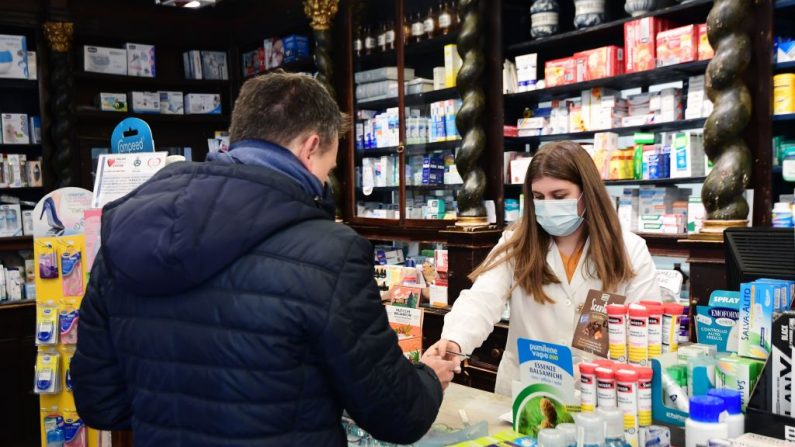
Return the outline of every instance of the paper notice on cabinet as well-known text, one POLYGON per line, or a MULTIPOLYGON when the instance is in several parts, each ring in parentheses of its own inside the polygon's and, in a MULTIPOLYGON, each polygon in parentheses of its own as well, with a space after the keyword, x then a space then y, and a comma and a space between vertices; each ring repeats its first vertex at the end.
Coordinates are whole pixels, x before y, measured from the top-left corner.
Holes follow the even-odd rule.
POLYGON ((101 208, 108 203, 126 195, 148 180, 157 172, 165 166, 165 162, 168 152, 155 152, 141 153, 117 154, 101 154, 99 157, 92 204, 92 208, 101 208))

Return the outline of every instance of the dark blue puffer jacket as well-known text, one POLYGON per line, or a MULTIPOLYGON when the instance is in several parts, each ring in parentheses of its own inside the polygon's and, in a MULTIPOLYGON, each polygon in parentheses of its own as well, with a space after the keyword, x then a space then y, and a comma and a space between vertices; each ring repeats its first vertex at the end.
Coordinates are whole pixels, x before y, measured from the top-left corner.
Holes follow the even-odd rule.
POLYGON ((327 210, 284 174, 261 167, 212 163, 179 163, 167 167, 131 194, 105 207, 102 223, 102 244, 81 309, 79 343, 70 367, 77 410, 89 426, 109 430, 133 429, 135 447, 220 446, 346 446, 340 420, 343 409, 374 436, 390 442, 411 443, 423 435, 434 421, 443 397, 439 382, 430 368, 412 365, 403 356, 387 320, 373 276, 372 246, 348 227, 334 222, 327 210))

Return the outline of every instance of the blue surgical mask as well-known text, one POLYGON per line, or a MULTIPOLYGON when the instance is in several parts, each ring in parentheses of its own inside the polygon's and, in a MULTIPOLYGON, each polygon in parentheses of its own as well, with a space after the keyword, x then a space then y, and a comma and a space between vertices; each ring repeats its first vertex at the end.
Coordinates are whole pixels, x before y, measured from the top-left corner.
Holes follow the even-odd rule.
POLYGON ((579 215, 578 210, 579 199, 547 200, 534 199, 534 206, 537 221, 546 232, 552 236, 567 236, 575 232, 583 222, 583 217, 579 215))

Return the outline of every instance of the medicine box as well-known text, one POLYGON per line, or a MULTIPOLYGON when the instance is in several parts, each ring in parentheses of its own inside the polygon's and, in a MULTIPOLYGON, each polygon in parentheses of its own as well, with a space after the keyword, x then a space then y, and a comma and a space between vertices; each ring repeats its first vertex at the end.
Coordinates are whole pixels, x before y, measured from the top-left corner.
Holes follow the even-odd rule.
POLYGON ((532 54, 520 55, 515 58, 516 71, 518 87, 519 92, 527 91, 533 87, 537 80, 537 53, 530 53, 532 54))
POLYGON ((185 114, 222 114, 221 101, 220 94, 202 94, 190 93, 185 95, 184 96, 184 106, 185 114))
POLYGON ((687 216, 688 221, 687 226, 687 234, 695 234, 700 232, 703 225, 703 222, 706 217, 706 210, 703 204, 700 196, 689 196, 687 216))
POLYGON ((544 70, 546 87, 551 87, 569 84, 576 82, 576 71, 577 64, 575 58, 569 57, 546 62, 544 70))
POLYGON ((4 35, 0 34, 0 78, 6 78, 29 79, 28 54, 25 36, 11 35, 4 35))
POLYGON ((622 228, 626 231, 638 232, 639 222, 638 214, 639 206, 639 190, 634 188, 625 188, 622 195, 618 200, 618 215, 622 228))
POLYGON ((201 51, 202 73, 204 79, 211 80, 224 80, 228 79, 228 71, 227 56, 226 52, 220 51, 201 51))
POLYGON ((696 60, 698 55, 698 32, 695 24, 672 29, 657 33, 657 66, 660 67, 684 63, 696 60))
POLYGON ((127 75, 134 76, 154 78, 156 74, 155 61, 155 46, 142 44, 128 43, 124 45, 127 55, 127 75))
POLYGON ((706 60, 711 59, 714 55, 714 51, 709 42, 707 32, 707 24, 702 24, 698 26, 698 60, 706 60))
POLYGON ((37 76, 37 60, 35 51, 27 51, 28 59, 28 80, 34 80, 38 79, 37 76))
POLYGON ((266 38, 263 43, 264 52, 266 68, 268 70, 277 68, 282 65, 284 58, 284 48, 282 39, 276 38, 266 38))
POLYGON ((462 65, 462 59, 461 59, 455 44, 449 44, 444 46, 445 68, 445 86, 449 88, 456 86, 456 80, 458 72, 462 65))
POLYGON ((284 57, 283 62, 288 63, 309 57, 309 45, 307 36, 295 35, 290 35, 283 38, 282 40, 284 47, 284 57))
POLYGON ((28 116, 25 114, 4 113, 1 115, 2 129, 2 142, 5 144, 30 144, 30 138, 28 116))
MULTIPOLYGON (((388 80, 398 81, 398 67, 383 67, 375 69, 362 71, 354 73, 354 80, 356 84, 360 84, 388 80)), ((415 73, 414 68, 404 68, 404 81, 410 81, 414 79, 415 73)))
POLYGON ((518 158, 510 161, 511 184, 524 184, 527 171, 532 160, 532 157, 525 157, 521 158, 518 158))
POLYGON ((160 101, 160 113, 165 114, 172 114, 180 115, 184 114, 184 98, 182 92, 174 91, 159 91, 160 101))
POLYGON ((670 166, 670 178, 697 177, 705 175, 703 139, 703 132, 686 131, 675 133, 673 140, 673 145, 671 149, 670 166))
POLYGON ((625 72, 630 73, 653 69, 656 67, 657 52, 656 37, 659 32, 669 28, 669 23, 658 18, 650 17, 624 23, 624 34, 625 42, 624 49, 626 53, 625 62, 625 72))
POLYGON ((740 392, 743 412, 748 404, 755 386, 763 370, 765 363, 760 360, 745 358, 732 354, 722 354, 718 356, 715 374, 716 381, 715 385, 719 388, 727 388, 736 390, 740 392))
POLYGON ((624 72, 624 50, 617 46, 608 46, 599 48, 573 54, 577 64, 577 69, 576 82, 581 82, 616 76, 624 72))
POLYGON ((160 96, 158 92, 141 92, 133 91, 130 95, 130 103, 132 111, 138 113, 160 113, 160 96))
POLYGON ((89 72, 122 75, 127 75, 127 51, 124 49, 100 47, 96 46, 84 46, 84 71, 89 72))
POLYGON ((776 294, 781 292, 775 284, 769 284, 758 282, 741 284, 740 332, 738 353, 742 356, 763 360, 767 359, 770 353, 772 322, 775 306, 776 294))
POLYGON ((21 157, 24 155, 16 154, 8 154, 6 159, 5 168, 5 177, 8 188, 20 188, 24 186, 23 182, 21 157))
POLYGON ((29 124, 30 144, 40 144, 42 141, 41 125, 41 121, 40 116, 30 116, 29 119, 29 124))
POLYGON ((795 61, 795 40, 789 40, 791 39, 783 40, 777 37, 776 48, 776 61, 779 63, 795 61))
POLYGON ((773 337, 771 358, 767 368, 772 368, 771 376, 773 382, 770 387, 770 401, 772 405, 772 413, 781 415, 793 417, 792 398, 792 384, 793 374, 792 370, 793 360, 793 346, 795 342, 795 312, 787 311, 778 317, 773 324, 773 337))
POLYGON ((29 186, 34 187, 39 187, 43 186, 43 182, 41 165, 41 161, 37 160, 33 161, 27 161, 27 174, 28 182, 29 186))
POLYGON ((13 205, 0 205, 0 217, 2 221, 2 225, 0 225, 0 237, 11 237, 20 236, 23 234, 22 227, 22 217, 20 207, 20 205, 17 204, 13 205))
POLYGON ((795 74, 792 73, 776 74, 773 80, 773 114, 782 114, 795 113, 795 74))
POLYGON ((127 94, 123 93, 115 93, 99 92, 99 100, 100 110, 105 111, 120 112, 124 112, 128 111, 127 94))

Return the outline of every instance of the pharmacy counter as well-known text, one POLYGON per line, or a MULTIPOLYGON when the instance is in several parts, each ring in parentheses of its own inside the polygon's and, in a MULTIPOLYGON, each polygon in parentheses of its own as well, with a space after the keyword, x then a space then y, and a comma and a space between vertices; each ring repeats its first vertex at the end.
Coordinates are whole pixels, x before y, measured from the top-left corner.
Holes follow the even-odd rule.
POLYGON ((500 416, 511 411, 512 401, 510 397, 504 396, 453 383, 445 391, 443 403, 435 423, 443 424, 455 429, 460 429, 465 425, 459 410, 463 410, 469 423, 474 424, 486 420, 489 426, 489 434, 495 434, 502 431, 512 429, 511 424, 500 420, 500 416))

